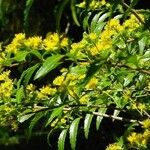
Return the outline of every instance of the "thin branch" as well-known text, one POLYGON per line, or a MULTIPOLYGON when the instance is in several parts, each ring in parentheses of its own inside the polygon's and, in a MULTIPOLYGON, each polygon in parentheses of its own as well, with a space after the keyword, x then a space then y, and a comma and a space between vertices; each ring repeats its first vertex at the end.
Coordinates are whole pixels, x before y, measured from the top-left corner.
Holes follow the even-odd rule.
POLYGON ((132 14, 136 15, 135 16, 139 21, 140 22, 143 24, 145 24, 145 22, 143 20, 138 14, 135 9, 131 8, 129 5, 124 2, 124 0, 122 0, 122 2, 123 6, 130 10, 132 14))
POLYGON ((133 70, 138 71, 142 73, 150 75, 150 70, 148 70, 137 68, 138 69, 132 68, 124 64, 111 64, 112 66, 123 67, 133 70))
POLYGON ((107 118, 108 118, 116 120, 128 122, 133 123, 141 123, 141 121, 137 120, 129 119, 121 117, 111 115, 105 114, 98 112, 92 112, 93 115, 100 116, 107 118))

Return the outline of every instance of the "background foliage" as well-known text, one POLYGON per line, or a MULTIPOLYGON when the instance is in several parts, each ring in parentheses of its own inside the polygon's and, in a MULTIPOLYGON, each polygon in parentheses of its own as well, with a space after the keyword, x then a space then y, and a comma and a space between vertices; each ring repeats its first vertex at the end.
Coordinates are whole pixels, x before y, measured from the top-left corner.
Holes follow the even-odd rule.
POLYGON ((25 139, 31 141, 34 136, 39 137, 44 137, 51 148, 60 150, 69 149, 87 149, 95 149, 118 150, 135 149, 146 150, 150 149, 150 79, 150 30, 149 26, 150 12, 149 10, 141 6, 141 1, 136 0, 128 1, 119 0, 119 1, 112 0, 108 1, 103 0, 77 1, 70 0, 50 1, 30 0, 24 1, 0 0, 0 31, 1 35, 0 72, 0 140, 1 145, 9 145, 22 143, 25 139))

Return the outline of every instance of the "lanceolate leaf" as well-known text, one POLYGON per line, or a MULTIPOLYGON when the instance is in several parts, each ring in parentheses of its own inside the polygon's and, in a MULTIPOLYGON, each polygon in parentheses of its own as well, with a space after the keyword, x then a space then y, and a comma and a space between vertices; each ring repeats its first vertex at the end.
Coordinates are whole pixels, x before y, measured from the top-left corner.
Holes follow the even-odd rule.
POLYGON ((69 129, 70 135, 70 142, 72 150, 75 150, 76 146, 76 141, 78 129, 79 121, 80 123, 80 118, 76 118, 72 123, 70 127, 70 131, 69 129))
POLYGON ((35 71, 39 66, 40 64, 38 62, 37 64, 27 69, 27 71, 24 77, 23 83, 26 87, 27 86, 32 76, 35 71))
POLYGON ((75 4, 74 0, 71 0, 71 7, 72 15, 73 19, 77 26, 80 26, 80 24, 78 20, 75 8, 75 4))
POLYGON ((92 121, 93 115, 89 114, 87 114, 84 121, 84 130, 85 138, 87 139, 88 138, 90 126, 92 121))
POLYGON ((53 119, 61 115, 62 111, 64 106, 60 106, 62 107, 56 108, 54 109, 50 116, 50 117, 47 122, 46 125, 47 127, 53 120, 53 119))
POLYGON ((65 8, 65 7, 69 1, 70 0, 63 0, 61 4, 60 3, 60 7, 58 11, 57 10, 57 15, 56 19, 57 17, 56 22, 56 28, 59 34, 60 30, 60 24, 62 15, 65 8))
POLYGON ((20 51, 22 52, 18 52, 14 58, 11 58, 14 60, 18 62, 25 61, 26 57, 29 52, 25 51, 20 51))
POLYGON ((37 79, 44 76, 52 70, 56 68, 60 63, 60 60, 65 56, 61 55, 57 54, 59 55, 54 55, 47 58, 43 63, 43 64, 37 72, 34 78, 35 81, 37 79))
MULTIPOLYGON (((103 118, 102 116, 97 116, 96 121, 96 129, 99 130, 100 125, 103 118)), ((108 108, 101 108, 97 111, 103 114, 105 114, 107 109, 108 108)))
POLYGON ((18 87, 18 89, 23 81, 23 83, 25 86, 29 83, 29 81, 35 71, 39 66, 40 65, 38 62, 37 64, 29 68, 23 72, 17 84, 18 87))
POLYGON ((68 129, 64 129, 60 134, 59 138, 58 139, 58 150, 64 150, 65 145, 65 141, 68 129))
POLYGON ((30 10, 34 1, 35 0, 26 0, 26 5, 24 11, 24 23, 25 31, 28 27, 28 18, 30 10))
POLYGON ((30 118, 34 115, 36 114, 34 113, 30 113, 32 114, 29 114, 19 117, 18 121, 21 123, 22 123, 30 118))
POLYGON ((33 128, 39 120, 46 114, 42 112, 38 112, 40 113, 36 113, 35 117, 34 117, 29 126, 28 134, 28 138, 29 136, 30 138, 32 131, 33 128))
POLYGON ((102 13, 101 11, 100 13, 96 14, 93 18, 91 22, 91 31, 92 33, 95 29, 97 24, 97 22, 99 18, 102 13))
POLYGON ((16 95, 16 99, 17 103, 20 103, 22 100, 24 96, 24 90, 22 85, 17 91, 16 95))

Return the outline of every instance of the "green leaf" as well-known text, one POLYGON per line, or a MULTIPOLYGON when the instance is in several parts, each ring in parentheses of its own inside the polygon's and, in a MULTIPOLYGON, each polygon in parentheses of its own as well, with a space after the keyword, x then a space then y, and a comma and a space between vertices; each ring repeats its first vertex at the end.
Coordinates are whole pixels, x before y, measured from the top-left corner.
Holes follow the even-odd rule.
MULTIPOLYGON (((103 118, 102 116, 97 116, 96 121, 96 129, 99 130, 100 125, 103 118)), ((105 114, 107 110, 107 108, 101 108, 97 111, 100 113, 105 114)))
POLYGON ((66 137, 68 129, 64 129, 60 134, 59 138, 58 139, 58 150, 64 150, 65 142, 66 137))
POLYGON ((85 30, 89 28, 89 22, 88 22, 90 17, 92 13, 90 11, 85 17, 83 20, 83 29, 85 30))
POLYGON ((38 112, 40 113, 36 113, 34 118, 32 120, 29 126, 28 135, 28 139, 30 137, 32 132, 33 128, 36 124, 45 114, 44 112, 38 112))
POLYGON ((100 23, 104 22, 106 18, 107 18, 112 14, 109 12, 104 14, 100 17, 99 18, 97 22, 97 24, 100 23))
POLYGON ((69 1, 70 0, 63 0, 61 4, 60 5, 58 12, 57 10, 56 24, 56 28, 59 34, 60 30, 60 24, 62 15, 65 8, 65 7, 69 1))
POLYGON ((71 10, 73 19, 77 26, 80 26, 80 24, 78 20, 75 8, 75 5, 74 0, 71 0, 71 10))
POLYGON ((25 61, 26 59, 27 54, 29 54, 29 52, 25 51, 21 51, 17 53, 15 57, 12 58, 12 60, 14 60, 18 62, 25 61))
POLYGON ((138 61, 138 56, 137 55, 134 55, 130 56, 127 60, 127 65, 132 68, 135 69, 137 68, 139 60, 138 61))
POLYGON ((31 49, 30 54, 32 54, 38 58, 38 59, 42 60, 42 56, 40 52, 36 50, 32 50, 31 49))
POLYGON ((34 78, 34 80, 38 79, 44 76, 52 70, 55 69, 59 64, 60 66, 60 62, 59 61, 65 56, 61 55, 55 55, 48 57, 43 63, 43 64, 37 72, 34 78))
POLYGON ((86 76, 83 82, 83 86, 87 86, 86 85, 90 80, 97 72, 100 68, 104 62, 103 61, 99 62, 95 61, 96 62, 91 63, 87 71, 86 76))
POLYGON ((25 87, 29 82, 30 79, 35 71, 39 66, 40 64, 39 63, 29 68, 22 73, 20 79, 18 80, 17 87, 19 88, 22 82, 22 80, 25 87))
POLYGON ((26 0, 26 5, 24 11, 24 27, 26 31, 28 28, 28 19, 30 10, 34 1, 35 0, 26 0))
POLYGON ((124 84, 123 85, 124 87, 129 85, 132 81, 135 75, 134 73, 128 73, 128 74, 124 79, 124 84))
POLYGON ((55 118, 61 115, 61 114, 63 110, 64 106, 60 106, 62 107, 55 108, 52 112, 49 119, 48 120, 45 126, 47 127, 53 120, 55 118))
POLYGON ((34 113, 30 113, 32 114, 23 115, 25 116, 20 116, 18 119, 19 122, 22 123, 29 119, 30 118, 34 115, 36 114, 34 113))
POLYGON ((16 100, 18 104, 21 103, 22 100, 24 96, 24 89, 22 85, 17 91, 16 96, 16 100))
POLYGON ((103 23, 98 23, 96 27, 93 32, 98 34, 99 35, 106 24, 105 22, 101 22, 103 23))
POLYGON ((101 11, 100 13, 96 14, 93 18, 91 22, 91 32, 94 32, 95 29, 99 18, 102 13, 101 11))
POLYGON ((89 131, 90 127, 93 117, 93 115, 89 114, 87 114, 84 121, 84 130, 85 138, 88 139, 89 131))
POLYGON ((80 118, 76 118, 72 123, 70 126, 69 134, 70 132, 69 136, 70 134, 70 142, 72 150, 75 150, 76 146, 76 141, 78 129, 78 125, 79 125, 80 118))
POLYGON ((27 86, 32 76, 35 71, 40 65, 39 63, 31 67, 26 70, 26 73, 24 77, 23 83, 26 87, 27 86))
POLYGON ((147 42, 147 37, 144 36, 139 42, 138 40, 140 54, 143 54, 144 52, 145 47, 147 42))

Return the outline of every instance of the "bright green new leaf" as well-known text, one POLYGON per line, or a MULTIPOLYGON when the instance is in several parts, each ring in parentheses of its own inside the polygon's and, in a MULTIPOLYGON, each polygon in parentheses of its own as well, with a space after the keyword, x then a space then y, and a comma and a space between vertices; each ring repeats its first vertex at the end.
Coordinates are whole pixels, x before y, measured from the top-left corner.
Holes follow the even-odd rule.
POLYGON ((30 52, 25 51, 21 51, 17 53, 15 57, 11 58, 14 60, 18 62, 25 61, 26 57, 29 53, 30 52))

